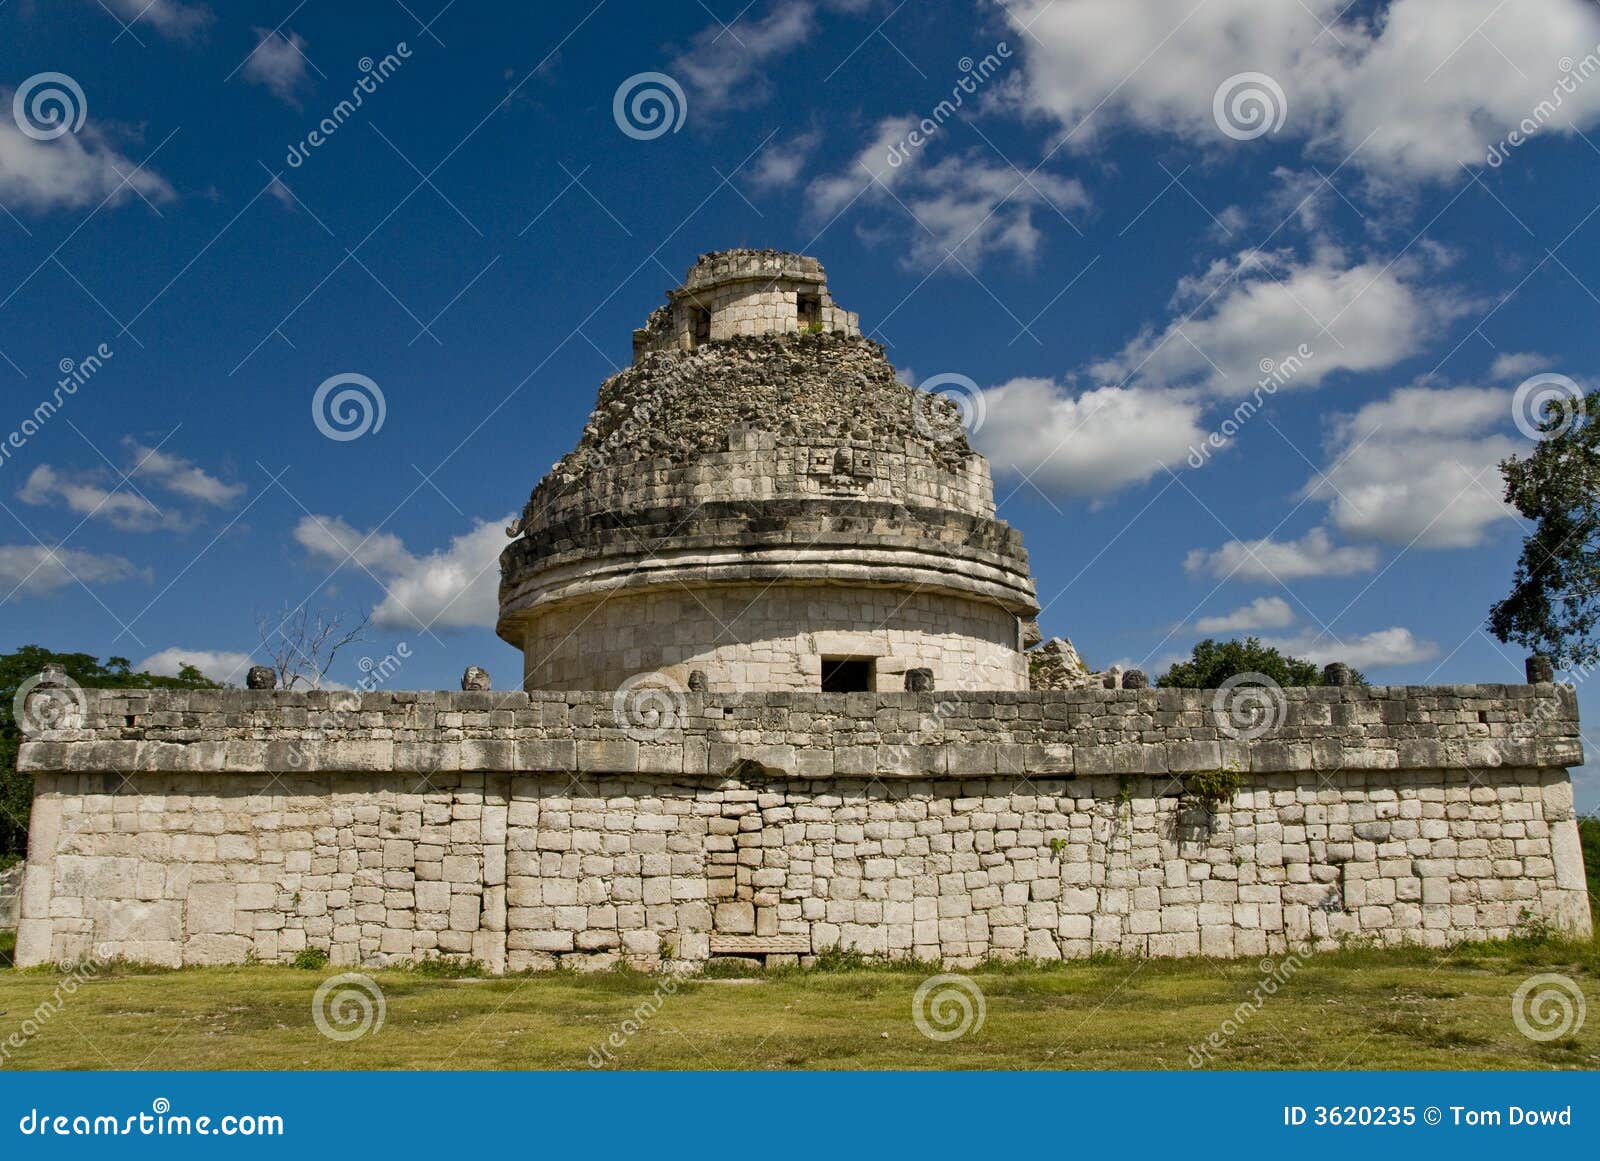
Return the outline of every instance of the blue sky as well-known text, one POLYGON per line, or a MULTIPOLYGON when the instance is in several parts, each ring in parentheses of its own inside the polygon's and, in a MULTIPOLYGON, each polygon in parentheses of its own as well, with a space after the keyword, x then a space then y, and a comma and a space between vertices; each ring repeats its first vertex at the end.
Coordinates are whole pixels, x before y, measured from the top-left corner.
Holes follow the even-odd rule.
MULTIPOLYGON (((962 375, 982 389, 975 441, 995 462, 1001 514, 1025 533, 1050 634, 1069 635, 1090 662, 1162 669, 1202 636, 1252 632, 1320 660, 1346 658, 1379 682, 1519 681, 1522 657, 1484 634, 1486 609, 1506 591, 1523 531, 1499 502, 1498 460, 1532 446, 1517 424, 1518 386, 1541 375, 1592 382, 1600 301, 1600 76, 1600 9, 1579 0, 1401 0, 1345 7, 1330 0, 1076 0, 894 4, 883 0, 495 5, 459 0, 203 4, 181 0, 12 0, 0 5, 0 595, 0 648, 31 642, 170 666, 184 656, 233 681, 258 644, 257 617, 291 607, 375 611, 373 634, 329 676, 348 685, 404 641, 411 655, 394 684, 450 688, 469 662, 514 685, 519 659, 491 632, 499 527, 580 432, 600 381, 627 361, 631 331, 702 251, 743 244, 804 250, 825 262, 832 290, 912 381, 962 375), (348 441, 327 438, 312 419, 316 388, 335 375, 364 375, 384 398, 383 425, 348 441), (613 111, 631 81, 666 93, 676 128, 660 133, 613 111), (1224 448, 1190 452, 1255 396, 1224 448), (362 102, 316 144, 308 136, 357 90, 362 102)), ((1586 719, 1600 723, 1600 695, 1582 688, 1586 719)), ((1600 785, 1585 771, 1579 797, 1592 810, 1600 785)))

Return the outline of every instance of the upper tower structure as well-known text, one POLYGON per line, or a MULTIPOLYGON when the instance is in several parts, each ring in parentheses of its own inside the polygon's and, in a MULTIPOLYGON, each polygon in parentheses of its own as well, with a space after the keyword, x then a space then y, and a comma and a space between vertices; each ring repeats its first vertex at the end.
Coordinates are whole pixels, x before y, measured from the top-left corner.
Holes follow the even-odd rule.
POLYGON ((814 258, 776 250, 734 249, 704 254, 688 272, 682 287, 667 291, 668 303, 651 314, 645 327, 634 331, 633 348, 635 361, 648 352, 664 350, 689 350, 706 343, 727 340, 737 336, 823 332, 860 336, 858 315, 837 308, 828 292, 822 265, 814 258))
POLYGON ((703 255, 634 337, 634 364, 606 381, 579 443, 535 488, 502 556, 499 635, 522 650, 527 689, 610 689, 653 670, 685 686, 698 670, 711 690, 902 690, 911 670, 928 670, 937 689, 1027 689, 1021 625, 1039 611, 1019 534, 996 518, 988 463, 970 447, 952 402, 901 384, 879 345, 860 336, 857 317, 833 303, 820 262, 806 256, 765 250, 732 250, 703 255))

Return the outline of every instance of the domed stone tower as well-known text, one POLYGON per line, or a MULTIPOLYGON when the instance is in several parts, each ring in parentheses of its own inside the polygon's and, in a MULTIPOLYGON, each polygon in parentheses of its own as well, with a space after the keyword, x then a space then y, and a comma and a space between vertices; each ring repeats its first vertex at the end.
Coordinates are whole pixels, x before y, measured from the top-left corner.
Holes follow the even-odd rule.
POLYGON ((1022 626, 1039 611, 1020 534, 996 518, 989 464, 969 446, 954 403, 902 385, 879 345, 860 336, 857 316, 835 306, 817 260, 784 252, 740 249, 704 254, 633 338, 634 364, 605 382, 581 440, 535 488, 503 555, 498 634, 523 652, 526 689, 610 689, 652 671, 685 685, 698 670, 711 691, 898 691, 931 679, 936 689, 1021 690, 1028 688, 1022 626))

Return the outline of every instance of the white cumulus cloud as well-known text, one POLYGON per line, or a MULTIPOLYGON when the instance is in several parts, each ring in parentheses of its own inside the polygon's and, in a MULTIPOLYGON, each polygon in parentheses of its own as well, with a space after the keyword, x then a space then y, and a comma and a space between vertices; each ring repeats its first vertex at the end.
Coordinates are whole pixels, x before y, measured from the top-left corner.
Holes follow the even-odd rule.
MULTIPOLYGON (((807 203, 814 220, 825 224, 848 207, 886 212, 895 238, 904 240, 906 265, 926 270, 941 266, 958 271, 962 264, 974 266, 993 254, 1008 253, 1023 261, 1034 259, 1043 235, 1034 220, 1037 214, 1067 217, 1070 211, 1088 206, 1091 200, 1081 182, 1042 170, 1032 172, 1015 170, 980 147, 943 155, 935 161, 928 156, 948 147, 948 140, 937 137, 921 148, 905 148, 906 137, 918 123, 914 116, 900 116, 878 121, 864 147, 842 169, 817 177, 807 186, 807 203)), ((954 126, 941 133, 954 134, 954 126)))
POLYGON ((1377 565, 1378 551, 1370 546, 1335 545, 1327 531, 1319 526, 1297 540, 1281 541, 1266 538, 1250 541, 1231 540, 1214 550, 1194 549, 1185 558, 1185 569, 1192 574, 1208 574, 1218 579, 1235 579, 1260 582, 1287 582, 1302 578, 1347 575, 1370 571, 1377 565))
MULTIPOLYGON (((98 583, 113 583, 144 575, 127 560, 118 556, 61 547, 51 548, 39 545, 0 545, 0 583, 11 594, 38 595, 78 582, 91 586, 98 583)), ((0 593, 0 601, 7 599, 0 593)))
POLYGON ((396 535, 381 532, 364 534, 339 517, 304 516, 294 529, 295 540, 313 556, 336 564, 351 563, 364 567, 383 587, 385 595, 371 616, 378 627, 430 627, 440 629, 493 626, 498 612, 499 554, 508 542, 503 528, 514 518, 510 514, 497 520, 475 521, 471 530, 453 538, 444 549, 422 555, 413 554, 396 535))
POLYGON ((253 27, 252 31, 259 38, 257 46, 242 67, 242 73, 249 80, 265 87, 281 100, 297 109, 301 107, 299 96, 301 89, 308 82, 307 59, 304 53, 305 40, 294 32, 279 32, 261 27, 253 27))
POLYGON ((1199 423, 1200 406, 1178 394, 1103 387, 1076 393, 1048 379, 1024 378, 1012 380, 983 394, 984 418, 971 439, 999 473, 1027 476, 1044 491, 1067 496, 1099 496, 1150 478, 1166 464, 1182 463, 1190 447, 1205 439, 1199 423))
POLYGON ((697 33, 689 49, 672 60, 666 72, 691 87, 690 110, 699 107, 711 110, 746 107, 761 103, 771 95, 772 85, 765 68, 804 42, 815 28, 815 10, 809 3, 778 4, 764 19, 737 19, 728 27, 716 22, 697 33))
POLYGON ((1204 634, 1243 632, 1252 630, 1285 628, 1295 622, 1295 614, 1287 602, 1279 597, 1268 596, 1259 598, 1226 614, 1198 619, 1194 626, 1196 631, 1204 634))
POLYGON ((1359 669, 1370 669, 1426 661, 1438 656, 1439 650, 1436 643, 1416 638, 1408 628, 1391 627, 1354 637, 1338 638, 1328 634, 1309 631, 1291 638, 1269 640, 1264 643, 1285 653, 1308 660, 1320 665, 1342 662, 1359 669))
POLYGON ((191 665, 211 680, 227 684, 236 682, 254 662, 250 654, 243 652, 187 649, 175 646, 160 651, 148 657, 136 666, 137 670, 164 676, 178 676, 182 665, 191 665))
POLYGON ((103 202, 116 206, 140 194, 153 203, 169 202, 175 195, 167 180, 148 167, 142 168, 111 146, 103 134, 89 121, 77 132, 42 142, 23 134, 9 114, 12 92, 0 89, 0 107, 8 112, 0 118, 0 201, 12 209, 41 213, 61 209, 91 208, 103 202))
POLYGON ((1368 7, 1339 0, 1140 0, 1024 0, 1004 6, 1025 59, 1027 105, 1060 123, 1072 148, 1089 148, 1098 136, 1124 125, 1221 149, 1247 148, 1222 134, 1214 117, 1213 100, 1223 81, 1242 73, 1266 73, 1283 93, 1280 137, 1303 142, 1308 153, 1338 161, 1355 151, 1350 163, 1379 175, 1411 180, 1454 176, 1461 164, 1483 165, 1490 149, 1527 118, 1541 126, 1536 133, 1566 136, 1600 123, 1600 88, 1564 74, 1562 60, 1581 60, 1600 44, 1600 9, 1585 0, 1391 0, 1368 7))
POLYGON ((1385 368, 1420 351, 1436 336, 1440 325, 1464 311, 1464 302, 1446 290, 1422 284, 1416 262, 1352 261, 1330 250, 1303 261, 1281 254, 1247 251, 1214 263, 1200 276, 1180 281, 1172 306, 1181 315, 1159 330, 1148 329, 1130 341, 1118 355, 1092 368, 1099 379, 1159 386, 1197 386, 1220 395, 1242 396, 1252 391, 1265 377, 1264 359, 1274 367, 1298 359, 1294 373, 1281 375, 1281 390, 1315 387, 1336 371, 1359 372, 1385 368))
POLYGON ((1328 467, 1307 482, 1302 494, 1328 504, 1331 524, 1345 535, 1422 548, 1462 548, 1480 544, 1489 526, 1512 517, 1512 509, 1503 502, 1499 462, 1527 450, 1527 444, 1500 433, 1511 418, 1511 392, 1497 389, 1405 387, 1335 422, 1328 467))

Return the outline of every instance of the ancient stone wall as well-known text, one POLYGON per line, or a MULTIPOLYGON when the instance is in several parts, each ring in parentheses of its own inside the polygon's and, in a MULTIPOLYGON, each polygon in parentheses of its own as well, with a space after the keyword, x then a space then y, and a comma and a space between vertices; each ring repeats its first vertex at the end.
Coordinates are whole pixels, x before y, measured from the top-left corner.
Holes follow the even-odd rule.
POLYGON ((0 871, 0 930, 13 930, 17 927, 20 916, 20 900, 23 871, 23 865, 19 863, 0 871))
POLYGON ((745 954, 804 957, 834 946, 968 963, 988 955, 1077 956, 1101 949, 1137 954, 1249 955, 1349 937, 1430 944, 1504 935, 1529 922, 1588 932, 1590 926, 1567 766, 1581 761, 1571 689, 1547 685, 1286 690, 1261 737, 1218 714, 1212 692, 1168 690, 935 695, 693 694, 636 702, 603 694, 441 693, 305 694, 232 691, 87 691, 83 717, 24 745, 19 760, 38 780, 17 957, 24 964, 71 957, 94 943, 131 959, 184 963, 287 959, 305 946, 327 950, 338 963, 381 963, 440 954, 477 958, 496 970, 745 954))
POLYGON ((692 669, 705 673, 710 691, 761 689, 819 690, 824 656, 872 660, 875 691, 901 692, 907 668, 931 668, 936 690, 1022 690, 1028 687, 1026 655, 1019 650, 1017 617, 1000 606, 939 594, 836 584, 795 585, 779 581, 744 585, 663 587, 563 606, 536 620, 524 642, 525 688, 562 689, 574 686, 615 688, 634 676, 657 670, 684 687, 692 669))
POLYGON ((798 333, 808 329, 859 337, 859 317, 837 306, 828 292, 821 263, 812 257, 772 250, 731 250, 703 256, 690 270, 682 287, 670 292, 671 306, 653 315, 646 327, 635 332, 634 357, 653 351, 694 348, 698 343, 723 341, 739 336, 798 333), (810 312, 801 310, 801 297, 811 298, 810 312), (697 330, 697 314, 707 315, 700 323, 704 331, 697 330))

